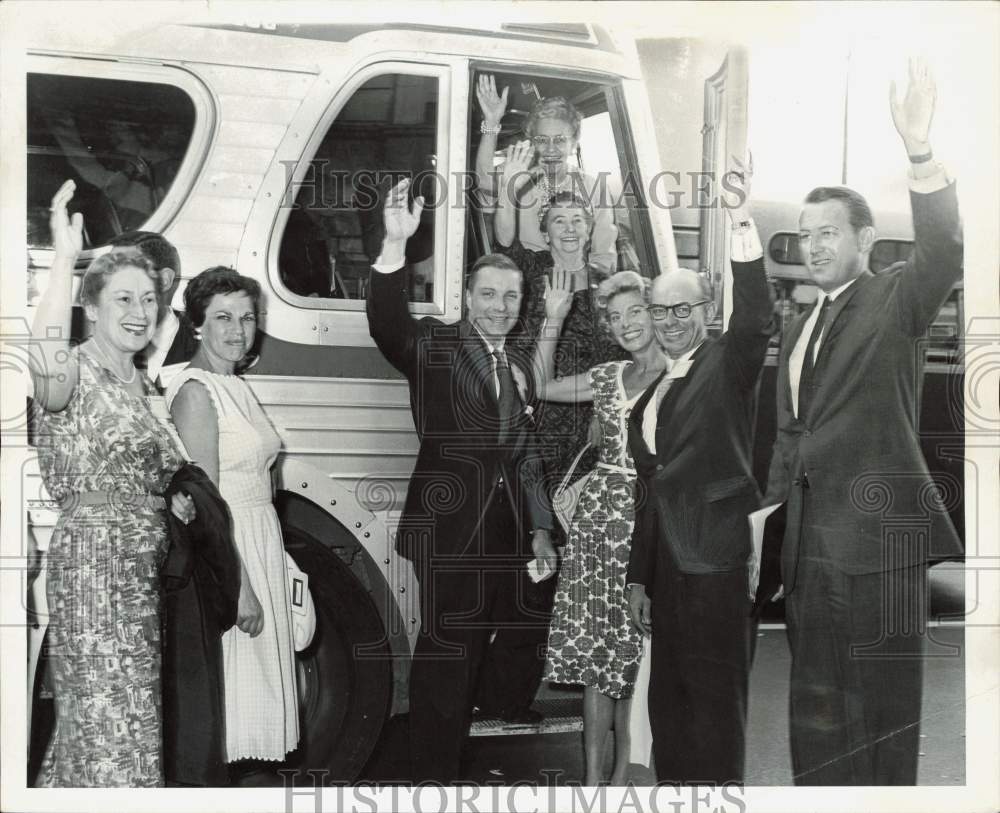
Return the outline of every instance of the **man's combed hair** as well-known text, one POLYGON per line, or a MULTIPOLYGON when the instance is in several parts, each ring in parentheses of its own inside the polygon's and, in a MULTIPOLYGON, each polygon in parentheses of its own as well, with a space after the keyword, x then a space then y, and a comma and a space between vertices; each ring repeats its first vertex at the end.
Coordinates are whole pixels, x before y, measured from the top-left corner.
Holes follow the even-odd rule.
POLYGON ((114 248, 136 247, 153 265, 154 269, 158 271, 163 268, 171 268, 175 273, 175 278, 179 278, 181 271, 180 258, 177 249, 165 238, 160 234, 154 232, 133 230, 117 236, 112 242, 114 248))
POLYGON ((831 200, 841 201, 847 209, 849 222, 856 233, 866 227, 874 227, 874 219, 870 208, 864 197, 852 189, 842 186, 816 187, 805 198, 805 203, 821 203, 831 200))
POLYGON ((466 277, 466 289, 471 291, 478 271, 484 267, 488 267, 517 272, 522 278, 522 287, 523 285, 523 274, 520 268, 506 255, 497 253, 492 253, 480 257, 471 267, 466 277))

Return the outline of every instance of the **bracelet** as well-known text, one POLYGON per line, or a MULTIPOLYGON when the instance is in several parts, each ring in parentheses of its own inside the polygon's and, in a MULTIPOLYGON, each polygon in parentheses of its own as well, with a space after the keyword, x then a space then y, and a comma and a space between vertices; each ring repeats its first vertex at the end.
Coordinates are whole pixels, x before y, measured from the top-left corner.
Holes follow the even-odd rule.
POLYGON ((480 133, 484 135, 498 135, 501 131, 502 125, 499 123, 492 127, 487 126, 485 120, 482 120, 480 126, 480 133))
POLYGON ((920 155, 908 155, 909 161, 913 164, 919 164, 928 162, 932 160, 933 156, 933 152, 929 150, 925 153, 920 155))

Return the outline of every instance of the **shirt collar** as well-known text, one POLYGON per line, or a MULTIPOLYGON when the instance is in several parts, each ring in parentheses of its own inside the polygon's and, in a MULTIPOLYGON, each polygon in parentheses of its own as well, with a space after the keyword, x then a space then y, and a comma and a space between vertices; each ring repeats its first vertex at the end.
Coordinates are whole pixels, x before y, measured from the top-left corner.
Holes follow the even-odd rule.
POLYGON ((704 338, 702 341, 681 356, 676 359, 672 359, 669 355, 666 355, 666 370, 668 374, 676 365, 690 361, 695 352, 701 347, 704 342, 704 338))
POLYGON ((495 346, 482 332, 474 322, 471 323, 473 328, 486 346, 488 352, 492 355, 496 350, 505 351, 505 336, 500 338, 499 344, 495 346))
POLYGON ((170 345, 178 332, 180 323, 175 313, 172 308, 167 308, 165 316, 158 324, 154 332, 151 342, 155 347, 161 347, 165 341, 170 345))
POLYGON ((821 290, 819 292, 819 296, 816 303, 821 306, 824 298, 830 298, 831 303, 856 281, 860 277, 855 277, 832 291, 828 293, 821 290))

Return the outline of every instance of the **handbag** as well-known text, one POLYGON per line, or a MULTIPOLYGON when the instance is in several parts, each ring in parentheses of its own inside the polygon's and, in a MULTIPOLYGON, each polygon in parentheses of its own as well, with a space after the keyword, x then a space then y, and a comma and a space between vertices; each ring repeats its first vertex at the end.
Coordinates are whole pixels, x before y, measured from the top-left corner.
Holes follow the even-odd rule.
POLYGON ((585 452, 589 449, 591 444, 587 443, 580 450, 553 495, 552 504, 555 515, 567 536, 574 518, 578 501, 584 487, 593 473, 593 470, 589 471, 571 482, 573 476, 585 452))
POLYGON ((299 652, 308 647, 312 640, 316 625, 316 617, 314 604, 308 585, 308 575, 301 571, 289 554, 285 552, 287 578, 288 582, 288 590, 292 614, 292 629, 295 651, 299 652))

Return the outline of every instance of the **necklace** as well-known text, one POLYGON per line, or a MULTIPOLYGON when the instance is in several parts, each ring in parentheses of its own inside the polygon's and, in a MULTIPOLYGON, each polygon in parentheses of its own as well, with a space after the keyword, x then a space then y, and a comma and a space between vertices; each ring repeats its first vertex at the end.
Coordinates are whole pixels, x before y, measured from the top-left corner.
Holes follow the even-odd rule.
POLYGON ((127 385, 133 383, 136 377, 137 369, 132 362, 132 375, 127 379, 117 373, 112 367, 110 356, 102 346, 96 335, 93 335, 92 340, 98 349, 106 364, 106 369, 121 383, 127 385))
MULTIPOLYGON (((553 187, 550 182, 548 177, 548 173, 543 172, 540 177, 538 182, 538 186, 541 193, 541 199, 543 205, 549 201, 553 195, 553 187)), ((564 186, 569 178, 568 171, 564 176, 563 180, 556 183, 554 188, 557 192, 564 186)))

